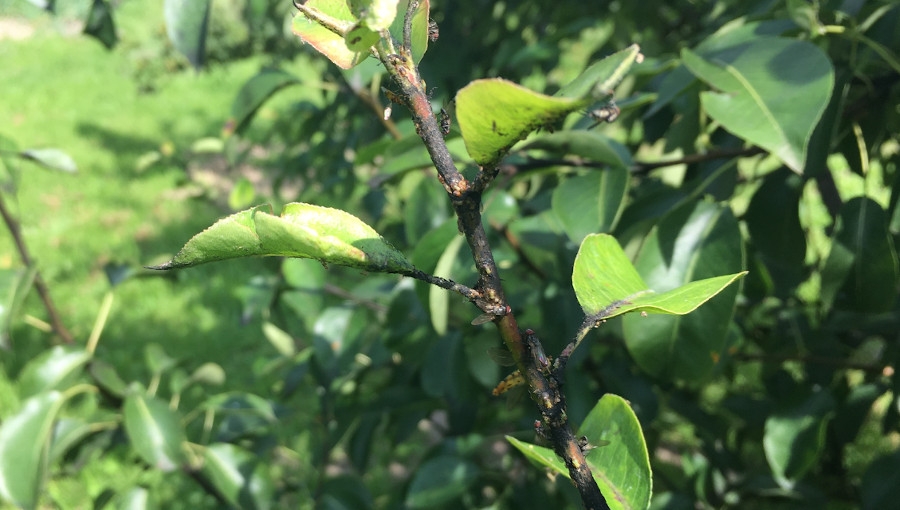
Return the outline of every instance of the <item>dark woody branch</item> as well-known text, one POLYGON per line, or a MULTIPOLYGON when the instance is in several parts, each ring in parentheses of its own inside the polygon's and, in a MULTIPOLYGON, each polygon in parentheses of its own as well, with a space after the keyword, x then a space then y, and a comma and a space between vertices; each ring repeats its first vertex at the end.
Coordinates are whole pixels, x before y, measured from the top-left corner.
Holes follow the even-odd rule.
MULTIPOLYGON (((528 384, 531 396, 539 408, 554 450, 564 461, 587 509, 600 510, 609 509, 592 475, 577 440, 568 423, 565 400, 561 392, 559 378, 540 362, 534 354, 537 350, 528 346, 529 341, 540 345, 536 336, 529 329, 525 339, 517 324, 514 314, 505 299, 502 282, 482 222, 481 211, 482 193, 497 173, 497 168, 481 169, 475 182, 467 180, 456 167, 445 142, 438 120, 432 111, 424 83, 411 56, 408 37, 404 36, 404 46, 395 54, 379 46, 379 57, 399 87, 412 116, 418 134, 425 144, 458 219, 458 227, 465 237, 472 252, 479 279, 475 288, 481 299, 472 300, 486 313, 495 315, 494 321, 503 340, 528 384)), ((411 10, 415 2, 410 2, 411 10)))

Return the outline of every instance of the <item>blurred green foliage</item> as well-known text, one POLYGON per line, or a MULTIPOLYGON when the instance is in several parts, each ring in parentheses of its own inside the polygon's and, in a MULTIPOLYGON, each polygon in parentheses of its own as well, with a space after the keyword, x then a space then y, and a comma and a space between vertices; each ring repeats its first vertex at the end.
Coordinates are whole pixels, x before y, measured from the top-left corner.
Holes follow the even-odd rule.
MULTIPOLYGON (((601 57, 638 42, 645 58, 615 91, 619 120, 592 128, 632 157, 623 209, 603 225, 649 273, 661 262, 646 253, 648 244, 666 246, 694 225, 707 254, 686 267, 702 271, 707 261, 751 271, 739 294, 715 313, 726 320, 678 325, 679 342, 697 338, 708 351, 695 372, 671 372, 680 355, 636 340, 628 332, 645 328, 638 315, 603 325, 573 357, 565 386, 572 421, 579 424, 605 392, 627 398, 646 433, 654 476, 653 508, 888 508, 897 497, 898 397, 897 237, 900 233, 897 186, 898 67, 900 8, 889 2, 794 1, 504 2, 461 0, 431 6, 441 34, 420 65, 437 111, 473 78, 502 77, 551 95, 601 57), (713 64, 731 58, 720 51, 771 37, 800 42, 826 57, 835 75, 829 101, 808 143, 804 167, 788 170, 781 160, 755 149, 707 107, 715 90, 697 66, 681 64, 695 54, 713 64)), ((506 374, 484 354, 498 343, 490 327, 470 325, 478 312, 463 300, 441 298, 424 284, 301 260, 265 260, 209 266, 180 273, 172 280, 132 277, 114 290, 132 311, 107 323, 98 351, 88 364, 74 365, 66 381, 40 379, 55 431, 46 487, 31 501, 61 509, 150 500, 163 507, 401 508, 414 505, 450 466, 460 474, 436 508, 552 508, 579 504, 568 481, 548 478, 511 449, 504 434, 532 442, 535 410, 491 398, 490 389, 506 374), (136 427, 183 428, 187 443, 171 437, 162 443, 183 453, 184 470, 173 470, 128 439, 136 427), (143 401, 149 411, 137 426, 127 415, 143 401), (234 332, 241 320, 256 332, 246 338, 234 332), (66 406, 50 409, 56 390, 64 393, 66 406), (209 364, 212 359, 225 370, 224 387, 209 364), (436 313, 447 329, 436 333, 436 313), (78 384, 100 388, 84 394, 78 384)), ((14 150, 50 145, 83 153, 85 140, 123 150, 104 163, 117 191, 96 183, 81 192, 97 211, 61 228, 89 232, 80 243, 27 222, 26 236, 36 254, 72 253, 56 264, 40 266, 80 338, 87 338, 93 314, 104 290, 102 245, 115 242, 101 220, 115 211, 138 210, 150 234, 123 257, 132 266, 158 262, 219 215, 233 181, 202 177, 241 174, 273 205, 301 201, 347 210, 367 222, 425 271, 442 264, 456 281, 475 283, 468 252, 449 252, 457 227, 413 127, 399 105, 393 107, 393 137, 382 116, 391 84, 372 60, 342 72, 285 33, 290 1, 213 2, 207 45, 208 69, 194 78, 164 37, 160 3, 123 1, 114 12, 121 41, 113 56, 81 49, 78 65, 97 66, 96 76, 117 76, 103 67, 110 59, 133 72, 127 86, 79 82, 76 93, 92 87, 118 97, 139 90, 176 95, 124 112, 88 94, 26 110, 48 121, 93 101, 92 115, 111 123, 83 125, 76 135, 17 138, 14 150), (277 69, 295 78, 254 96, 237 94, 255 71, 277 69), (217 200, 160 204, 154 197, 169 189, 195 191, 217 200), (198 139, 213 137, 213 153, 190 149, 198 139), (92 289, 84 294, 64 284, 72 278, 92 289), (158 115, 160 126, 144 127, 143 115, 158 115), (233 123, 220 130, 232 102, 233 123)), ((483 203, 488 230, 518 322, 539 332, 548 353, 557 354, 584 318, 569 281, 582 227, 564 205, 579 198, 576 178, 602 191, 585 160, 546 145, 514 149, 483 203)), ((23 409, 22 378, 64 355, 17 317, 12 323, 13 345, 0 370, 0 445, 16 421, 34 418, 23 409)), ((2 47, 21 80, 65 72, 66 43, 35 38, 52 63, 26 68, 17 47, 2 47)), ((21 172, 20 219, 64 215, 26 188, 59 186, 60 177, 21 172)), ((464 172, 474 172, 454 125, 447 143, 464 172)), ((586 115, 571 115, 559 129, 576 132, 594 124, 586 115)), ((20 90, 13 103, 27 105, 27 91, 0 80, 0 91, 20 90)), ((728 120, 751 124, 760 117, 732 109, 728 120)), ((24 310, 40 314, 33 295, 24 310)))

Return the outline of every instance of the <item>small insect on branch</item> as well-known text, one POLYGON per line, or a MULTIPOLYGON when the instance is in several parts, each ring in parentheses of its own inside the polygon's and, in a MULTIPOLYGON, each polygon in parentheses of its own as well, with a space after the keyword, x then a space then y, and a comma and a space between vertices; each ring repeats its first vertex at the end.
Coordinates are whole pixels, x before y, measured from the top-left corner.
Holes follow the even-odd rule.
POLYGON ((620 108, 616 105, 614 101, 610 101, 609 103, 601 107, 588 112, 588 116, 597 122, 590 127, 593 127, 603 122, 610 123, 614 122, 619 116, 621 112, 620 108))
POLYGON ((450 134, 451 124, 450 116, 445 108, 441 108, 440 113, 440 124, 441 132, 445 137, 450 134))

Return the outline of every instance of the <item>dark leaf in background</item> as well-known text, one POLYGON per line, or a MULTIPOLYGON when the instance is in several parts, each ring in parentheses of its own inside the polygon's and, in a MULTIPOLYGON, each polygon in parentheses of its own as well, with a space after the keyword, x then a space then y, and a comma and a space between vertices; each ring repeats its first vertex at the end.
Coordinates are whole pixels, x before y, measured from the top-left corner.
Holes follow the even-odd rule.
POLYGON ((478 475, 478 468, 468 461, 453 455, 446 455, 432 458, 424 462, 416 471, 407 493, 406 504, 410 509, 430 509, 450 502, 461 496, 478 475))
POLYGON ((799 205, 802 187, 801 179, 784 167, 766 176, 763 183, 753 196, 744 218, 747 224, 753 246, 759 253, 774 282, 776 297, 786 298, 804 278, 803 266, 806 253, 806 237, 799 220, 799 205))
POLYGON ((8 349, 12 347, 10 333, 13 321, 17 316, 22 305, 31 288, 37 272, 37 266, 33 265, 28 269, 8 269, 0 270, 0 349, 8 349))
POLYGON ((864 475, 862 483, 862 510, 879 510, 893 507, 900 499, 900 451, 878 458, 872 463, 864 475))
POLYGON ((93 0, 92 6, 87 18, 84 29, 84 33, 94 37, 98 40, 108 49, 112 49, 118 41, 114 21, 112 15, 112 10, 109 4, 106 0, 93 0))
POLYGON ((843 205, 829 256, 822 271, 822 300, 826 306, 833 302, 836 308, 868 313, 877 313, 891 310, 896 299, 898 276, 898 261, 893 239, 887 229, 887 216, 881 206, 870 198, 856 197, 843 205))
POLYGON ((275 68, 271 69, 265 69, 253 77, 244 84, 232 103, 231 115, 235 122, 235 132, 241 133, 249 124, 255 113, 264 102, 278 91, 288 86, 301 83, 297 77, 280 69, 275 68))
POLYGON ((811 395, 806 399, 772 415, 766 421, 763 444, 768 462, 779 484, 785 487, 791 487, 815 465, 824 448, 826 427, 835 406, 834 398, 826 391, 820 391, 811 395))
MULTIPOLYGON (((743 265, 742 242, 738 224, 730 209, 712 203, 700 201, 686 204, 664 218, 652 232, 643 245, 635 265, 649 287, 658 293, 679 287, 693 281, 741 271, 743 265)), ((729 286, 692 313, 681 316, 652 314, 646 317, 631 313, 623 319, 623 329, 627 347, 640 367, 654 376, 666 379, 701 380, 709 375, 722 354, 728 325, 733 315, 738 286, 729 286)))

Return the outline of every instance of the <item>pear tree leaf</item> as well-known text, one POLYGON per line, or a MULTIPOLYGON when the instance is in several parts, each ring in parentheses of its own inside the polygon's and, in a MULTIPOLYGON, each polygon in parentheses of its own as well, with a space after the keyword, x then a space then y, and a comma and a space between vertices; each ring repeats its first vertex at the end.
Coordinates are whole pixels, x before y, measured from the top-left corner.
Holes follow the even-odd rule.
POLYGON ((354 50, 349 47, 346 37, 359 21, 357 17, 353 15, 347 0, 308 0, 303 6, 317 19, 311 19, 301 12, 295 15, 292 22, 292 31, 306 43, 312 46, 335 64, 344 69, 348 69, 362 62, 368 55, 368 47, 361 51, 354 50))
POLYGON ((647 286, 615 238, 606 234, 593 234, 585 238, 576 257, 572 279, 577 298, 589 321, 593 323, 634 311, 662 314, 683 315, 694 310, 744 275, 747 271, 695 281, 662 293, 656 293, 647 286))
POLYGON ((285 206, 280 216, 272 215, 270 206, 262 206, 243 211, 222 219, 191 239, 171 261, 150 269, 167 269, 187 267, 214 261, 253 256, 279 256, 315 259, 325 263, 330 263, 374 271, 408 274, 415 269, 409 261, 374 230, 355 216, 340 210, 303 203, 292 203, 285 206))
MULTIPOLYGON (((410 31, 410 40, 412 57, 414 62, 418 64, 426 52, 429 40, 428 33, 429 29, 430 7, 430 0, 420 0, 411 16, 410 31)), ((409 0, 400 0, 397 9, 397 14, 392 23, 389 30, 394 39, 398 41, 403 41, 403 32, 406 13, 408 8, 409 0)))
POLYGON ((499 161, 514 144, 539 127, 554 125, 566 115, 587 106, 591 101, 587 99, 554 97, 538 93, 516 84, 502 79, 481 79, 472 82, 456 94, 456 114, 461 133, 470 156, 480 165, 489 166, 499 161))
POLYGON ((45 149, 29 149, 23 151, 18 155, 24 159, 32 161, 37 164, 49 169, 57 170, 69 173, 73 173, 77 172, 77 166, 73 158, 65 152, 58 149, 49 148, 45 149))
POLYGON ((24 401, 21 410, 7 417, 0 426, 0 497, 22 508, 35 508, 46 476, 47 465, 46 454, 51 438, 53 425, 65 400, 63 393, 53 390, 40 393, 24 401))
POLYGON ((598 98, 610 95, 613 89, 624 77, 628 71, 640 58, 640 48, 636 43, 627 48, 604 58, 590 66, 574 80, 559 90, 555 95, 556 97, 583 98, 590 96, 598 98))
MULTIPOLYGON (((652 480, 648 452, 639 421, 627 401, 617 395, 607 394, 600 399, 585 419, 579 431, 579 436, 584 436, 590 445, 596 446, 584 455, 602 494, 612 510, 645 510, 649 505, 652 488, 652 480)), ((566 477, 570 475, 562 460, 549 448, 528 443, 506 435, 508 441, 534 463, 566 477)))
POLYGON ((186 460, 181 446, 186 441, 184 429, 177 413, 171 409, 167 403, 157 398, 145 395, 134 388, 126 398, 123 408, 123 418, 125 430, 135 450, 147 463, 164 472, 171 471, 183 465, 186 460))
POLYGON ((834 85, 834 69, 826 54, 811 42, 775 37, 758 37, 752 41, 727 48, 701 56, 686 49, 682 53, 683 64, 695 75, 717 90, 701 93, 701 104, 711 117, 732 133, 769 151, 797 173, 802 173, 806 161, 807 147, 815 127, 826 108, 834 85))
POLYGON ((167 34, 174 47, 187 58, 195 69, 202 67, 204 61, 207 30, 210 13, 210 0, 164 0, 164 12, 167 34))

